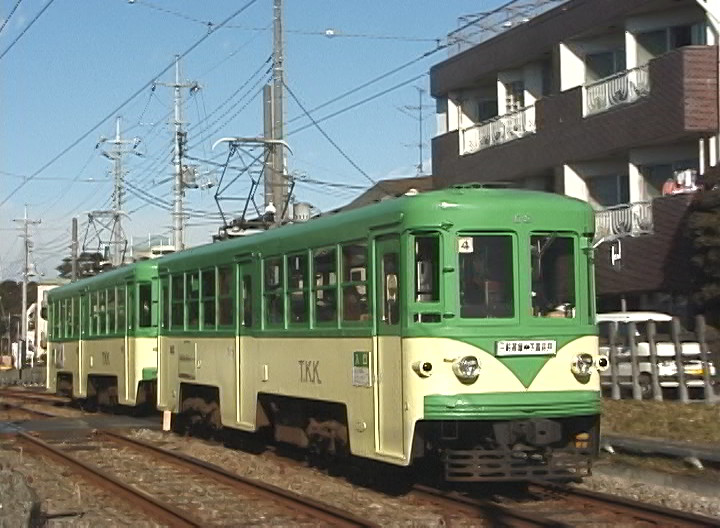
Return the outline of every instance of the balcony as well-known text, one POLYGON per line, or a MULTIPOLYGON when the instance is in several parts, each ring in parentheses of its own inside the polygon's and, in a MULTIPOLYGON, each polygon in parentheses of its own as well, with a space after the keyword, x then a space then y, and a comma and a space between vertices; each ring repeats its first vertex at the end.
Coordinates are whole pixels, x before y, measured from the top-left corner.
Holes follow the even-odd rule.
POLYGON ((653 225, 652 202, 636 202, 612 207, 596 212, 595 219, 595 244, 597 245, 603 242, 614 240, 628 236, 636 236, 653 233, 653 225))
POLYGON ((619 106, 635 102, 639 99, 650 95, 650 84, 649 65, 646 65, 623 71, 590 84, 585 85, 583 94, 584 104, 584 115, 587 116, 603 112, 619 106))
POLYGON ((530 105, 519 110, 490 119, 462 130, 461 135, 460 155, 471 154, 487 148, 505 143, 532 134, 536 132, 535 105, 530 105))

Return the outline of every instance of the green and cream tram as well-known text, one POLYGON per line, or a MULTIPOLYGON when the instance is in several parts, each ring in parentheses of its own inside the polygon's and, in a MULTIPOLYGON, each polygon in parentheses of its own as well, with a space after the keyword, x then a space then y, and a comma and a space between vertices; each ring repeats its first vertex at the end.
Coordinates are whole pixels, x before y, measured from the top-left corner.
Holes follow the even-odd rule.
MULTIPOLYGON (((395 465, 435 464, 449 481, 518 480, 586 475, 598 446, 600 403, 599 373, 608 363, 598 352, 592 264, 593 211, 587 203, 559 195, 517 190, 456 188, 405 197, 170 255, 158 260, 159 317, 158 406, 173 413, 177 425, 201 422, 252 432, 264 429, 276 439, 329 455, 351 454, 395 465)), ((86 360, 80 368, 84 377, 91 367, 86 360)), ((111 369, 121 380, 121 364, 111 369)), ((68 358, 64 365, 77 368, 68 358)))
POLYGON ((49 391, 65 394, 74 398, 106 405, 118 404, 132 406, 143 404, 156 405, 157 351, 157 265, 155 261, 143 261, 54 289, 48 293, 49 331, 47 386, 49 391))

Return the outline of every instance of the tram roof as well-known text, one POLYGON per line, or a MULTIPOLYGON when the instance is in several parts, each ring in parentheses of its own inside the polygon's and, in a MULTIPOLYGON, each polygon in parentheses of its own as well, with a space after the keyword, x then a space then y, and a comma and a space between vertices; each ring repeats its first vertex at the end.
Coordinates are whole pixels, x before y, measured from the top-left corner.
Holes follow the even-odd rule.
POLYGON ((158 263, 157 260, 145 260, 126 265, 119 268, 100 273, 94 276, 87 278, 55 288, 48 293, 50 298, 63 298, 75 295, 85 291, 108 286, 114 284, 125 282, 128 278, 133 277, 139 280, 148 280, 156 275, 158 263))
POLYGON ((231 254, 238 257, 260 251, 268 255, 366 238, 369 232, 397 226, 393 231, 399 232, 409 229, 426 229, 448 228, 460 230, 520 230, 527 229, 549 231, 576 230, 583 233, 592 233, 594 229, 593 210, 586 202, 562 195, 529 190, 458 187, 399 197, 352 210, 339 212, 255 234, 205 245, 167 255, 158 260, 160 269, 211 266, 218 254, 231 254))

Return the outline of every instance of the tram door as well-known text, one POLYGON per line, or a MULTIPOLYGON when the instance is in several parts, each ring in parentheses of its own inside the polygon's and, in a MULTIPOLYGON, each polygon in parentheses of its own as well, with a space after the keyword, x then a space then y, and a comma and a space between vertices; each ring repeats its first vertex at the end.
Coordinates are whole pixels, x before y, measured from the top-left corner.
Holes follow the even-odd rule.
POLYGON ((244 370, 244 364, 243 357, 250 358, 251 339, 248 335, 251 331, 254 323, 253 316, 253 298, 252 294, 254 281, 252 263, 251 261, 242 261, 237 264, 236 275, 236 319, 237 323, 235 355, 235 367, 236 382, 235 393, 236 419, 239 424, 252 427, 255 419, 254 408, 251 401, 243 401, 242 397, 243 385, 244 370))
POLYGON ((402 369, 400 307, 402 297, 400 291, 402 280, 400 262, 400 240, 396 235, 375 239, 375 311, 377 334, 374 353, 375 377, 376 448, 379 453, 400 458, 404 457, 404 443, 402 377, 402 369))

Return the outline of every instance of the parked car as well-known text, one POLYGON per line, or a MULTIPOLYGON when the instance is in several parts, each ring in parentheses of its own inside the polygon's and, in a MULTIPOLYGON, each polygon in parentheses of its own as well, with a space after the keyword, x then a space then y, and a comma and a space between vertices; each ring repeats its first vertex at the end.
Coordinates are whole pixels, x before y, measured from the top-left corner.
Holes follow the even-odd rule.
MULTIPOLYGON (((609 339, 611 322, 619 323, 616 341, 616 360, 618 364, 618 381, 621 387, 632 387, 632 374, 631 351, 627 325, 633 321, 636 325, 636 338, 638 361, 638 381, 643 399, 653 395, 651 362, 647 328, 650 321, 654 321, 656 325, 656 333, 655 337, 659 386, 663 388, 675 388, 679 386, 675 344, 671 338, 671 329, 672 315, 656 312, 614 312, 596 315, 600 334, 600 351, 610 357, 609 339)), ((686 386, 690 388, 703 388, 705 383, 703 361, 702 363, 700 345, 689 332, 681 331, 680 338, 686 386)), ((612 366, 601 373, 601 383, 605 386, 611 385, 612 366)), ((711 378, 716 376, 716 366, 708 359, 708 366, 711 378)))

